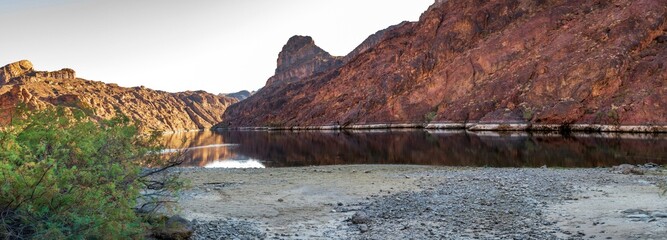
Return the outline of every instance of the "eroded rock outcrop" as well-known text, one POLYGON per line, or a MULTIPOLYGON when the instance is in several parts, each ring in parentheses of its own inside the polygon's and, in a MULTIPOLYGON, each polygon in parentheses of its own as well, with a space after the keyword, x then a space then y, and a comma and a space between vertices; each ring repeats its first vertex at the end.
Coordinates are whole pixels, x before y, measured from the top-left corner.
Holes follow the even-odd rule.
POLYGON ((95 117, 102 119, 109 119, 120 113, 130 117, 144 131, 156 130, 161 131, 176 131, 202 129, 211 127, 215 123, 222 121, 222 114, 226 108, 238 100, 201 91, 193 91, 173 93, 152 90, 144 87, 124 88, 116 85, 76 78, 74 70, 66 69, 50 72, 34 71, 30 62, 26 60, 10 64, 2 68, 0 72, 1 79, 7 80, 0 87, 0 124, 7 124, 11 119, 17 105, 23 103, 34 109, 42 109, 52 105, 91 109, 95 117))
MULTIPOLYGON (((299 75, 288 84, 268 84, 256 94, 227 110, 223 126, 290 126, 339 125, 380 123, 463 122, 552 124, 665 125, 667 120, 667 6, 662 0, 574 1, 557 0, 537 1, 506 0, 498 1, 475 1, 451 0, 435 2, 416 22, 403 23, 387 30, 367 41, 373 43, 353 57, 345 58, 341 66, 305 76, 299 75)), ((290 71, 283 68, 279 72, 290 71)))
POLYGON ((9 64, 5 66, 0 69, 0 85, 6 84, 11 80, 18 77, 22 76, 25 74, 33 71, 33 67, 32 63, 26 60, 22 60, 14 63, 9 64))
POLYGON ((274 76, 267 81, 267 85, 275 83, 285 83, 297 80, 335 68, 339 67, 342 63, 341 57, 334 57, 316 45, 313 39, 308 36, 293 36, 288 41, 280 53, 277 62, 277 67, 274 76))

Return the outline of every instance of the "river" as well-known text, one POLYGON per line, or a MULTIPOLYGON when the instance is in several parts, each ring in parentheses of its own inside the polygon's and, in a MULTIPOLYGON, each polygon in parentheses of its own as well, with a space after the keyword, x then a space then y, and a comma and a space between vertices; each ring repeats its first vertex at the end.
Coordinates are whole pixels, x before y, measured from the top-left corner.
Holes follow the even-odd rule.
POLYGON ((170 152, 182 151, 186 160, 183 166, 218 168, 262 168, 352 164, 399 164, 484 167, 555 167, 574 168, 607 167, 625 163, 634 164, 656 163, 661 165, 667 163, 667 134, 574 133, 566 136, 552 133, 499 132, 438 131, 414 129, 410 130, 325 131, 303 131, 299 132, 279 131, 212 131, 192 132, 164 135, 163 140, 170 152))

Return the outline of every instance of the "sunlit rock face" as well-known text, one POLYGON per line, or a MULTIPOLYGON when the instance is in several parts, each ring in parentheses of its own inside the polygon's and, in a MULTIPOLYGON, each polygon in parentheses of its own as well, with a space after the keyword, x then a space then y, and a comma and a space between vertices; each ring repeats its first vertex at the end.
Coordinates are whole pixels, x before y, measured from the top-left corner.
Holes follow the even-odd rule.
POLYGON ((6 124, 11 120, 16 107, 22 102, 32 109, 41 109, 51 106, 64 106, 73 108, 90 109, 96 119, 109 119, 119 114, 126 115, 136 123, 142 131, 178 131, 208 128, 218 122, 222 121, 222 114, 226 108, 238 100, 222 96, 218 96, 201 91, 193 91, 173 93, 152 90, 144 87, 124 88, 116 85, 76 78, 75 71, 71 69, 65 69, 51 72, 35 71, 29 61, 25 60, 7 65, 0 69, 0 124, 6 124))
POLYGON ((300 126, 399 122, 403 123, 440 122, 530 123, 553 124, 603 124, 640 125, 663 124, 667 122, 667 53, 667 6, 663 0, 573 1, 560 0, 530 1, 511 0, 489 1, 448 0, 435 2, 416 22, 405 22, 374 34, 349 55, 341 59, 342 63, 320 68, 293 59, 316 59, 312 55, 327 57, 306 39, 290 40, 280 55, 278 70, 265 87, 249 98, 229 108, 225 114, 225 121, 219 126, 300 126), (303 45, 305 54, 298 50, 303 45))
POLYGON ((277 62, 277 67, 274 76, 267 81, 267 85, 275 83, 287 83, 294 81, 338 67, 343 63, 340 57, 334 57, 316 45, 313 39, 308 36, 293 36, 288 41, 280 53, 277 62))

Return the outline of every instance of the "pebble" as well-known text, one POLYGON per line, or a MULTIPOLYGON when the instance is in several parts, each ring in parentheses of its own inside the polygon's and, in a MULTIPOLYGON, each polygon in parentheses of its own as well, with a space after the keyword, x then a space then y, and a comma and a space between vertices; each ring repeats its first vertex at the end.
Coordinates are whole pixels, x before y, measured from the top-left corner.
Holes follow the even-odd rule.
MULTIPOLYGON (((600 174, 590 173, 607 173, 607 169, 586 169, 571 171, 554 172, 537 169, 499 169, 491 168, 466 171, 455 171, 429 172, 428 175, 438 176, 443 182, 420 182, 421 188, 426 191, 409 192, 391 192, 383 189, 382 196, 376 196, 359 211, 355 215, 363 213, 373 225, 371 239, 432 239, 437 236, 450 239, 558 239, 558 235, 564 233, 552 230, 556 228, 555 223, 548 221, 547 216, 543 211, 544 207, 555 202, 561 202, 565 199, 579 201, 574 186, 592 182, 600 179, 600 174), (430 228, 430 223, 440 223, 437 228, 430 228), (525 179, 531 179, 529 184, 525 179)), ((571 232, 563 231, 570 236, 576 238, 590 237, 582 231, 571 232)), ((353 215, 352 223, 357 225, 366 224, 356 220, 353 215)), ((416 179, 424 178, 418 173, 409 177, 416 179)), ((604 224, 595 221, 594 225, 604 224)))
POLYGON ((363 233, 368 232, 369 230, 369 229, 368 225, 364 224, 360 224, 358 227, 360 232, 363 233))
POLYGON ((628 218, 635 219, 645 219, 650 217, 649 215, 645 214, 633 214, 625 216, 628 218))
POLYGON ((667 218, 667 213, 663 212, 655 212, 651 214, 653 217, 660 218, 667 218))
POLYGON ((265 233, 261 231, 257 228, 256 223, 229 219, 213 221, 208 222, 206 221, 193 221, 194 233, 191 239, 195 240, 212 239, 264 239, 267 237, 265 233))
MULTIPOLYGON (((318 235, 299 234, 305 238, 342 239, 436 239, 440 238, 451 239, 557 239, 564 234, 576 239, 591 238, 603 238, 605 231, 601 231, 596 235, 588 235, 581 231, 572 232, 559 230, 555 222, 550 222, 544 208, 554 203, 561 203, 566 199, 576 201, 580 193, 574 186, 600 181, 607 183, 615 183, 625 181, 621 179, 601 180, 599 173, 609 174, 607 169, 585 169, 558 171, 558 175, 551 171, 536 169, 484 169, 450 171, 446 170, 424 173, 411 173, 409 178, 417 179, 423 191, 415 191, 383 190, 381 195, 375 194, 359 203, 330 202, 327 206, 338 206, 330 212, 356 211, 352 217, 333 230, 321 230, 322 226, 317 227, 318 235), (342 210, 345 204, 355 207, 348 210, 342 210), (426 176, 435 176, 431 179, 420 181, 426 176)), ((208 236, 225 239, 267 239, 267 231, 258 231, 252 223, 234 223, 218 222, 222 227, 214 225, 205 225, 203 234, 196 232, 194 240, 204 239, 208 236)), ((665 212, 649 212, 639 209, 629 209, 622 212, 622 216, 632 220, 636 219, 643 220, 667 217, 665 212)), ((280 239, 300 236, 294 235, 287 236, 279 234, 275 238, 280 239)), ((595 220, 593 227, 604 223, 595 220)), ((407 174, 397 176, 407 178, 407 174)), ((285 201, 279 197, 278 202, 285 201)))

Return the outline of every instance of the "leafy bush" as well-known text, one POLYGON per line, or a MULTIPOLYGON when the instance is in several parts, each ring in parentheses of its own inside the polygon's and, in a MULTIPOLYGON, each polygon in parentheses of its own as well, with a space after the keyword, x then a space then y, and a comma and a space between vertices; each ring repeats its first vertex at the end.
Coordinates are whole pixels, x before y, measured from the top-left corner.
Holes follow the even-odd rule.
POLYGON ((11 124, 0 131, 0 239, 42 238, 47 239, 115 239, 142 238, 146 227, 140 216, 135 213, 134 209, 146 186, 155 181, 149 180, 151 174, 143 172, 138 163, 147 159, 156 159, 151 155, 159 149, 154 137, 141 136, 126 116, 104 121, 92 121, 83 111, 66 108, 55 108, 33 113, 20 120, 14 120, 11 124))
POLYGON ((429 112, 424 115, 424 119, 425 123, 429 123, 433 121, 437 116, 437 112, 433 111, 429 112))
POLYGON ((523 118, 525 121, 529 121, 532 120, 533 116, 533 110, 530 108, 525 108, 523 112, 523 118))

